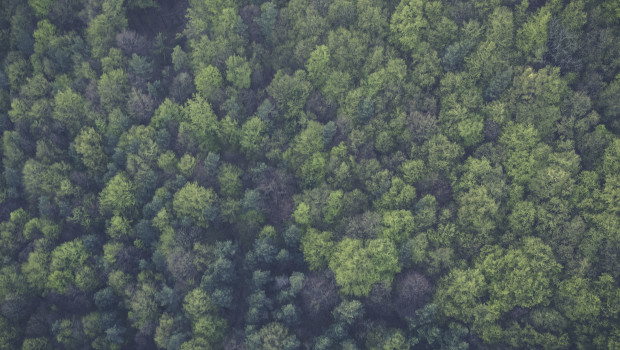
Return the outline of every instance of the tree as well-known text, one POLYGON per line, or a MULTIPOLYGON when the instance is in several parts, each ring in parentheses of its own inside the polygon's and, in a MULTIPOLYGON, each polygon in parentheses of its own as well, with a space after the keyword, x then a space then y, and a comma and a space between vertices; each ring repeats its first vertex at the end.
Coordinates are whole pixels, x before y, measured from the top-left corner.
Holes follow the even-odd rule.
POLYGON ((274 350, 278 349, 287 350, 292 350, 299 347, 299 342, 293 334, 289 335, 289 330, 283 324, 276 322, 272 322, 262 327, 258 332, 247 337, 246 342, 247 345, 253 348, 269 350, 274 350))
POLYGON ((7 349, 16 348, 18 340, 20 334, 19 329, 15 327, 4 317, 0 316, 0 348, 7 349))
POLYGON ((40 293, 44 290, 49 273, 50 255, 46 252, 41 250, 37 250, 29 254, 27 262, 22 264, 22 273, 25 275, 30 287, 31 288, 38 293, 40 293))
MULTIPOLYGON (((579 32, 581 28, 571 30, 569 26, 556 19, 551 19, 549 25, 549 39, 547 44, 548 48, 545 60, 560 68, 563 73, 580 70, 582 63, 578 55, 578 50, 580 49, 581 39, 579 32)), ((581 27, 585 22, 577 18, 581 15, 575 14, 570 14, 569 17, 577 17, 565 22, 573 22, 572 27, 581 27)), ((583 6, 583 1, 571 3, 564 11, 565 13, 570 7, 583 6)), ((586 14, 582 12, 583 16, 586 14)))
POLYGON ((469 323, 473 322, 475 315, 475 309, 480 303, 488 288, 484 276, 479 269, 452 269, 449 274, 440 280, 434 299, 434 303, 440 307, 444 315, 469 323))
POLYGON ((402 330, 398 329, 385 329, 382 327, 378 327, 374 331, 367 336, 366 344, 367 348, 379 349, 407 350, 411 349, 411 342, 407 338, 402 330))
POLYGON ((326 267, 331 258, 335 245, 332 233, 328 232, 320 232, 313 228, 308 228, 308 229, 301 239, 301 249, 308 267, 312 271, 321 271, 326 267))
POLYGON ((77 239, 58 246, 51 252, 50 269, 50 273, 47 280, 46 287, 58 293, 65 293, 68 287, 76 284, 77 280, 81 271, 85 266, 88 255, 81 239, 77 239))
POLYGON ((511 229, 512 233, 518 236, 522 236, 526 235, 531 232, 535 222, 536 215, 536 211, 535 207, 533 203, 529 201, 518 201, 514 206, 511 212, 508 216, 509 224, 509 228, 511 229))
POLYGON ((106 232, 111 238, 116 239, 123 240, 121 239, 129 238, 133 230, 131 226, 131 221, 121 216, 115 215, 110 220, 107 226, 106 232))
POLYGON ((551 13, 548 7, 545 6, 539 9, 536 13, 529 17, 526 23, 517 31, 516 44, 517 47, 529 62, 540 62, 542 59, 547 49, 546 45, 548 37, 548 24, 551 17, 551 13))
POLYGON ((194 341, 203 342, 206 347, 215 346, 221 343, 227 326, 225 320, 216 315, 216 307, 207 293, 199 287, 189 292, 184 299, 183 305, 183 309, 186 315, 192 321, 192 329, 194 337, 194 341))
POLYGON ((402 0, 396 8, 391 18, 390 27, 393 42, 398 43, 403 48, 405 52, 409 52, 417 50, 421 43, 426 41, 432 45, 432 47, 443 50, 447 43, 451 42, 457 27, 455 23, 442 15, 443 10, 440 2, 421 0, 402 0))
POLYGON ((273 2, 269 1, 263 3, 260 8, 261 12, 260 16, 254 19, 267 43, 272 43, 272 33, 274 29, 276 23, 279 10, 273 2))
POLYGON ((401 174, 401 178, 408 184, 413 186, 420 180, 421 180, 424 173, 424 161, 419 159, 413 160, 408 160, 404 162, 399 166, 399 170, 401 174))
POLYGON ((455 162, 464 154, 463 148, 457 144, 449 141, 447 137, 441 134, 433 136, 423 144, 422 148, 424 153, 427 154, 427 160, 426 164, 432 169, 438 171, 447 171, 451 166, 455 162))
POLYGON ((541 161, 544 160, 548 153, 548 149, 539 143, 539 138, 537 130, 531 125, 511 124, 505 128, 504 132, 501 136, 499 142, 505 146, 508 154, 507 158, 504 162, 504 167, 507 173, 515 183, 522 185, 526 185, 530 180, 538 168, 541 161))
POLYGON ((22 345, 22 350, 45 350, 52 349, 52 345, 48 338, 44 337, 37 337, 35 338, 28 338, 24 339, 24 341, 22 345))
POLYGON ((277 108, 282 112, 287 119, 291 119, 297 117, 302 110, 310 94, 311 89, 311 85, 306 79, 306 72, 299 70, 292 75, 288 75, 281 71, 278 71, 271 83, 267 88, 267 92, 275 99, 277 108))
POLYGON ((352 326, 362 318, 364 314, 363 304, 358 300, 352 299, 354 300, 344 300, 332 311, 332 315, 335 321, 344 324, 348 326, 352 326))
POLYGON ((99 134, 92 128, 84 128, 76 138, 74 142, 76 152, 81 155, 83 164, 97 175, 103 173, 107 166, 108 158, 103 149, 103 140, 100 134, 99 134))
POLYGON ((196 161, 195 157, 194 157, 189 154, 185 154, 179 161, 176 165, 180 173, 189 178, 193 175, 196 165, 196 161))
POLYGON ((130 301, 128 306, 129 310, 128 317, 134 327, 140 329, 153 323, 154 323, 159 312, 158 306, 155 300, 156 294, 156 288, 151 283, 145 282, 147 283, 139 283, 135 288, 135 292, 130 296, 130 301))
POLYGON ((321 184, 324 180, 326 172, 325 167, 326 169, 327 161, 325 155, 322 153, 317 152, 317 153, 312 154, 311 158, 305 161, 301 166, 298 172, 298 175, 300 179, 302 184, 305 188, 309 188, 321 184))
POLYGON ((566 95, 567 87, 565 81, 560 78, 560 72, 558 68, 546 67, 536 71, 529 67, 524 70, 522 74, 515 76, 511 93, 511 102, 515 107, 515 121, 519 123, 532 124, 543 138, 549 134, 554 124, 561 118, 560 107, 561 103, 566 95))
POLYGON ((618 123, 614 123, 620 113, 620 105, 616 99, 615 100, 613 96, 617 95, 620 90, 620 73, 614 79, 604 86, 602 90, 598 93, 597 105, 600 106, 601 114, 604 120, 610 121, 614 131, 619 129, 618 123))
POLYGON ((617 159, 620 155, 620 139, 614 139, 612 143, 607 147, 603 156, 603 166, 602 164, 603 171, 606 176, 612 176, 613 174, 617 174, 620 170, 620 161, 617 159))
POLYGON ((229 57, 226 61, 226 78, 231 84, 237 88, 244 88, 246 89, 250 87, 250 81, 251 69, 249 63, 244 58, 234 55, 229 57))
POLYGON ((103 12, 91 20, 86 31, 86 39, 92 49, 92 53, 95 58, 102 58, 114 44, 116 34, 127 26, 127 20, 124 12, 123 1, 115 0, 105 0, 102 5, 103 12))
POLYGON ((427 194, 419 200, 415 207, 415 216, 416 227, 418 232, 433 226, 437 221, 438 202, 433 195, 427 194))
POLYGON ((561 267, 555 260, 550 248, 538 238, 529 237, 524 239, 522 247, 505 251, 501 248, 497 248, 489 252, 481 261, 479 266, 489 284, 490 306, 501 312, 506 312, 517 306, 528 308, 538 305, 548 306, 552 295, 552 286, 561 267))
POLYGON ((445 52, 442 58, 442 64, 447 71, 454 71, 458 70, 464 61, 465 58, 469 53, 472 48, 472 42, 468 40, 464 40, 450 45, 446 48, 445 52))
POLYGON ((99 79, 97 87, 101 105, 105 110, 109 112, 116 108, 124 109, 129 93, 129 84, 127 75, 122 69, 115 69, 103 74, 99 79))
POLYGON ((62 128, 68 131, 71 136, 75 136, 79 130, 79 125, 84 122, 84 118, 90 115, 89 106, 82 96, 76 92, 70 89, 62 91, 58 91, 54 97, 54 112, 52 116, 59 125, 62 128))
POLYGON ((329 68, 330 56, 328 47, 324 45, 321 45, 316 47, 314 51, 311 53, 309 58, 306 64, 306 69, 308 72, 308 78, 315 88, 319 89, 323 87, 329 76, 329 68))
POLYGON ((329 320, 331 311, 337 304, 339 300, 338 286, 334 278, 333 274, 328 268, 320 272, 307 275, 304 281, 303 287, 300 293, 302 300, 302 308, 304 311, 315 324, 320 324, 329 320))
POLYGON ((327 204, 323 209, 323 215, 326 223, 333 223, 337 221, 341 216, 343 208, 343 192, 340 190, 330 192, 327 204))
POLYGON ((473 231, 481 235, 483 242, 486 241, 491 233, 495 230, 497 217, 500 206, 490 195, 486 187, 482 186, 475 186, 465 193, 459 196, 457 200, 459 204, 458 215, 459 223, 464 229, 473 231))
POLYGON ((240 177, 242 173, 241 169, 229 163, 224 163, 219 167, 217 176, 221 195, 226 197, 237 198, 241 196, 243 187, 240 177))
POLYGON ((329 264, 330 269, 334 272, 336 280, 340 286, 343 294, 357 296, 367 296, 373 283, 382 282, 390 284, 395 274, 400 271, 395 245, 388 240, 382 239, 369 240, 365 247, 363 241, 349 238, 346 238, 337 244, 329 264))
MULTIPOLYGON (((55 163, 48 166, 31 158, 24 164, 22 172, 22 181, 27 193, 35 198, 40 195, 54 195, 57 190, 64 184, 66 186, 68 181, 67 176, 69 166, 65 163, 55 163)), ((71 186, 67 187, 65 187, 68 193, 72 192, 71 186)))
POLYGON ((413 344, 427 345, 432 348, 447 349, 454 349, 463 350, 469 348, 469 343, 465 341, 469 332, 465 327, 458 325, 451 325, 448 329, 438 326, 438 319, 440 315, 438 304, 431 303, 416 312, 415 318, 409 319, 409 326, 415 337, 412 341, 413 344))
POLYGON ((264 121, 258 117, 252 117, 243 124, 241 128, 240 143, 241 149, 249 159, 256 157, 261 149, 262 151, 269 137, 266 134, 266 126, 264 121))
MULTIPOLYGON (((222 85, 223 81, 220 71, 215 67, 210 65, 200 69, 194 80, 198 93, 202 95, 206 99, 211 101, 215 98, 215 94, 222 85)), ((249 79, 249 75, 247 78, 249 79)))
POLYGON ((307 203, 301 202, 297 207, 297 208, 293 214, 293 217, 296 223, 300 225, 309 225, 311 221, 310 214, 310 207, 307 203))
POLYGON ((392 211, 386 211, 383 215, 382 223, 383 225, 382 237, 392 240, 397 244, 400 244, 409 239, 411 234, 415 231, 415 223, 413 215, 409 210, 394 210, 392 211))
POLYGON ((41 18, 46 17, 53 5, 53 1, 51 0, 28 0, 28 4, 34 9, 36 16, 41 18))
POLYGON ((196 320, 205 315, 216 311, 216 306, 212 302, 210 298, 207 293, 199 288, 195 288, 187 294, 185 298, 184 297, 183 309, 187 316, 192 320, 196 320))
POLYGON ((399 177, 393 177, 391 180, 391 186, 387 191, 382 194, 381 198, 374 203, 378 209, 389 210, 396 210, 398 209, 405 210, 413 206, 416 196, 416 191, 414 187, 404 183, 399 177))
POLYGON ((305 129, 296 137, 293 144, 293 149, 286 155, 290 154, 291 162, 296 165, 301 163, 314 153, 322 151, 324 147, 323 132, 323 126, 317 122, 309 122, 305 129))
POLYGON ((217 140, 218 123, 217 118, 211 106, 203 96, 197 94, 194 98, 188 101, 184 108, 185 115, 187 119, 182 120, 179 126, 179 135, 186 144, 191 145, 192 142, 196 142, 202 151, 217 151, 219 147, 217 140))
POLYGON ((601 301, 597 294, 593 292, 590 281, 586 279, 575 276, 569 279, 560 282, 558 290, 558 304, 559 308, 567 318, 574 322, 591 322, 598 318, 600 313, 601 301))
POLYGON ((404 319, 408 317, 414 317, 416 309, 417 310, 426 304, 431 300, 433 289, 431 284, 425 276, 412 270, 408 271, 404 271, 396 277, 394 289, 395 303, 395 308, 398 314, 404 319))
POLYGON ((130 69, 132 73, 132 81, 133 85, 139 88, 143 88, 146 82, 149 78, 152 73, 153 69, 153 63, 148 60, 147 57, 143 57, 138 55, 134 53, 128 63, 130 69))
POLYGON ((0 7, 0 155, 0 349, 283 349, 594 349, 615 349, 620 345, 620 140, 620 29, 618 0, 449 0, 26 0, 5 0, 0 7))
POLYGON ((393 37, 405 50, 409 51, 415 49, 423 39, 422 35, 429 26, 428 20, 424 14, 424 9, 425 1, 419 0, 403 0, 398 5, 391 19, 390 28, 393 37))
POLYGON ((236 117, 232 117, 231 115, 226 115, 220 122, 217 131, 217 135, 222 144, 232 149, 237 150, 239 146, 240 133, 240 129, 236 117))
POLYGON ((173 203, 173 207, 176 214, 179 218, 187 217, 193 220, 196 225, 206 228, 209 226, 209 219, 205 214, 207 210, 215 205, 217 201, 217 196, 212 189, 208 189, 200 186, 195 182, 189 182, 174 194, 173 203))
POLYGON ((127 102, 127 110, 131 116, 133 116, 136 121, 141 124, 145 124, 148 123, 152 116, 154 111, 156 102, 154 98, 149 94, 145 94, 133 87, 127 102))
POLYGON ((116 44, 126 55, 131 57, 134 54, 143 55, 147 52, 149 44, 147 40, 142 36, 132 30, 124 30, 116 35, 116 44))
MULTIPOLYGON (((96 339, 97 338, 101 339, 104 331, 103 327, 105 327, 104 322, 103 322, 101 313, 94 311, 82 317, 81 320, 84 331, 84 335, 90 340, 96 339)), ((95 343, 94 340, 91 344, 95 343)))
POLYGON ((99 196, 99 209, 102 215, 127 215, 132 216, 135 212, 137 203, 134 192, 134 186, 124 173, 118 173, 110 180, 102 191, 99 196))
POLYGON ((186 72, 181 72, 173 78, 171 85, 170 83, 169 91, 170 95, 176 102, 180 103, 186 100, 191 96, 194 91, 195 86, 190 75, 186 72))

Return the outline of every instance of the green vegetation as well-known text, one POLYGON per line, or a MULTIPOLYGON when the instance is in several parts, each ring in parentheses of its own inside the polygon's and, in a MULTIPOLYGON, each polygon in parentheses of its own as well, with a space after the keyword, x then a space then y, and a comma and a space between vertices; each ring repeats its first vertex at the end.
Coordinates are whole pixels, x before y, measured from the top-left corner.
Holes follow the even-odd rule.
POLYGON ((400 350, 529 349, 619 350, 620 346, 620 4, 617 0, 187 0, 3 0, 0 15, 0 350, 69 349, 123 350, 262 349, 285 350, 396 349, 400 350))

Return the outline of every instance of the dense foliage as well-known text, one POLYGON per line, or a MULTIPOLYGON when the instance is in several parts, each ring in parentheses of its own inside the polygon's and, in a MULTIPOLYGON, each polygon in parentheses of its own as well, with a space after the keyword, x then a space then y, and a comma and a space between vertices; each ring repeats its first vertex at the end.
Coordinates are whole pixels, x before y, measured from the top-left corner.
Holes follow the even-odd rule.
POLYGON ((616 0, 271 0, 2 0, 0 4, 0 154, 0 349, 399 349, 620 349, 620 3, 616 0))

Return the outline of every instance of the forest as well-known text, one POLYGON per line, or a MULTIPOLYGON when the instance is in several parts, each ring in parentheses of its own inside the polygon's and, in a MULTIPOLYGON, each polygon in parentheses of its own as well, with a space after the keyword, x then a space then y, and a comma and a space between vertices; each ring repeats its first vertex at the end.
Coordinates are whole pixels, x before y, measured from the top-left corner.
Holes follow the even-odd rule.
POLYGON ((0 349, 191 350, 500 350, 521 349, 620 350, 620 0, 0 0, 0 349))

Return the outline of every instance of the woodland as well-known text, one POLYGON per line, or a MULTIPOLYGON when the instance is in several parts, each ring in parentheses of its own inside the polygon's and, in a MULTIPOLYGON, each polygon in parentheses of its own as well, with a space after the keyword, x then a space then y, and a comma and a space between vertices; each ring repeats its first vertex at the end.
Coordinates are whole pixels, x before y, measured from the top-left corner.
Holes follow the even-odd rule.
POLYGON ((255 350, 497 350, 522 349, 620 350, 620 0, 0 0, 0 349, 192 350, 199 349, 255 350))

